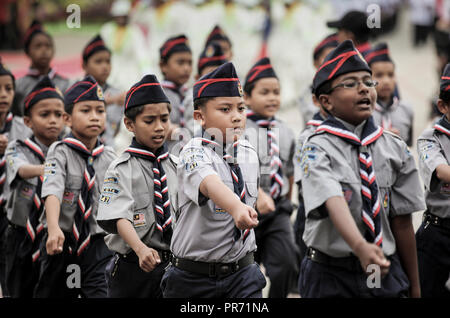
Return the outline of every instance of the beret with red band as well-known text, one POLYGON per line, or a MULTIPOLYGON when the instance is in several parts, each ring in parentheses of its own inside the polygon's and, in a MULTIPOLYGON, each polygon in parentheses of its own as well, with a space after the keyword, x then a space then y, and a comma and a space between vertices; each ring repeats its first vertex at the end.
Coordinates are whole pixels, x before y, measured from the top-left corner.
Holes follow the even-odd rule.
POLYGON ((370 65, 375 62, 389 62, 393 63, 392 59, 390 58, 389 51, 388 47, 386 43, 380 43, 374 47, 365 55, 365 59, 369 65, 370 65))
POLYGON ((73 84, 70 88, 66 90, 65 95, 64 101, 66 106, 67 106, 83 101, 105 101, 102 88, 100 86, 92 76, 88 75, 84 79, 73 84))
POLYGON ((202 70, 207 67, 210 66, 219 66, 227 62, 227 61, 223 53, 221 46, 218 44, 213 42, 213 43, 208 44, 204 49, 201 54, 198 63, 198 74, 201 74, 202 70))
POLYGON ((125 111, 133 107, 141 106, 146 104, 161 103, 170 103, 169 99, 165 94, 160 84, 155 75, 145 75, 140 81, 133 85, 127 93, 125 100, 125 105, 124 109, 125 111))
POLYGON ((254 65, 252 67, 248 73, 245 80, 244 91, 248 92, 247 87, 251 84, 262 78, 273 77, 278 78, 272 66, 269 57, 265 57, 261 59, 254 65))
POLYGON ((318 44, 314 49, 313 54, 313 58, 314 60, 318 59, 323 50, 330 47, 335 48, 339 45, 339 42, 337 40, 337 33, 334 33, 329 35, 318 44))
POLYGON ((56 98, 64 102, 64 99, 62 93, 54 84, 48 76, 46 75, 36 84, 32 90, 26 97, 24 101, 25 110, 28 111, 32 108, 33 105, 44 99, 56 98))
POLYGON ((228 62, 223 64, 213 71, 201 77, 195 84, 193 90, 193 97, 194 101, 200 98, 209 97, 243 97, 243 91, 234 66, 231 62, 228 62))
POLYGON ((355 47, 351 40, 345 40, 335 49, 328 54, 314 76, 313 83, 313 91, 316 92, 321 86, 343 74, 360 71, 366 71, 372 74, 372 72, 369 66, 359 51, 355 47))
POLYGON ((191 52, 191 50, 189 46, 189 42, 186 36, 184 35, 180 35, 178 36, 169 38, 161 47, 160 50, 160 58, 163 59, 168 59, 173 53, 182 52, 191 52))
POLYGON ((213 29, 208 36, 206 41, 206 45, 212 42, 217 41, 226 41, 230 43, 231 43, 229 38, 228 37, 219 25, 216 25, 213 29))
POLYGON ((440 84, 440 90, 441 92, 450 90, 450 63, 445 66, 443 73, 441 77, 440 84))
POLYGON ((37 34, 42 33, 50 37, 50 36, 44 29, 41 23, 36 20, 35 19, 25 33, 23 40, 24 42, 24 46, 25 52, 28 52, 28 49, 30 44, 32 40, 37 34))
POLYGON ((110 50, 106 47, 105 43, 100 35, 97 35, 87 44, 82 53, 82 57, 84 62, 87 62, 90 57, 94 54, 101 51, 106 51, 110 52, 110 50))

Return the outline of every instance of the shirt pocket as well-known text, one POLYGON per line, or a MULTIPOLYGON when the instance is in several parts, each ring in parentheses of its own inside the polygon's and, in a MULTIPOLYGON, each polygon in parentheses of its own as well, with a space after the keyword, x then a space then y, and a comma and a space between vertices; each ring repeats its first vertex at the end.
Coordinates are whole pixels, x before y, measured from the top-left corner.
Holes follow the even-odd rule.
POLYGON ((65 187, 63 194, 61 203, 62 209, 72 212, 75 212, 76 210, 78 198, 80 194, 83 180, 83 176, 75 175, 68 174, 67 177, 65 187))
POLYGON ((254 208, 255 208, 258 194, 258 188, 256 183, 254 182, 247 182, 246 185, 246 194, 247 192, 246 199, 246 204, 254 208))
POLYGON ((12 219, 13 223, 25 226, 28 217, 33 207, 33 198, 35 193, 36 187, 30 183, 25 181, 20 181, 17 185, 15 189, 11 194, 10 201, 8 201, 8 208, 12 208, 12 219))

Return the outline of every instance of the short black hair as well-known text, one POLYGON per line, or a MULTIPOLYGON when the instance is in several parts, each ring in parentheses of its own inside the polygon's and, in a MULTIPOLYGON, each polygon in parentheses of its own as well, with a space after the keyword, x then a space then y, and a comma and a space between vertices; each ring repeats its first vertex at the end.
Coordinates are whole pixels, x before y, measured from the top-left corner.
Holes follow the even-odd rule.
POLYGON ((243 88, 244 92, 248 94, 249 95, 251 95, 251 93, 254 88, 257 81, 253 81, 255 82, 247 83, 247 82, 245 83, 243 88))
POLYGON ((331 89, 331 81, 328 81, 324 83, 316 89, 314 91, 315 96, 316 96, 318 100, 321 94, 329 94, 331 89))
MULTIPOLYGON (((139 105, 141 106, 137 106, 126 109, 124 113, 125 117, 126 117, 134 122, 135 121, 137 116, 143 112, 144 108, 147 105, 139 105)), ((170 114, 171 111, 171 105, 170 103, 166 103, 166 104, 170 114)))
POLYGON ((439 94, 439 99, 442 99, 445 103, 450 104, 450 89, 449 91, 441 90, 439 94))
POLYGON ((197 110, 202 107, 206 106, 207 102, 216 98, 217 97, 202 97, 195 100, 194 101, 194 110, 197 110))
POLYGON ((72 104, 65 104, 64 107, 65 112, 71 115, 73 111, 74 105, 74 103, 70 103, 72 104))

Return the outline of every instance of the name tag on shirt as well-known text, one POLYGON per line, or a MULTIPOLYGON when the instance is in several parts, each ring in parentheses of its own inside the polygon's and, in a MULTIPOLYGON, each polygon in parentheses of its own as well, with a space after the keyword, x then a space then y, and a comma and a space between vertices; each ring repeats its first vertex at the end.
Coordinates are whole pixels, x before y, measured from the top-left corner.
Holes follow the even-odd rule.
POLYGON ((144 213, 135 213, 133 216, 133 223, 134 227, 138 227, 143 226, 146 224, 145 215, 144 213))

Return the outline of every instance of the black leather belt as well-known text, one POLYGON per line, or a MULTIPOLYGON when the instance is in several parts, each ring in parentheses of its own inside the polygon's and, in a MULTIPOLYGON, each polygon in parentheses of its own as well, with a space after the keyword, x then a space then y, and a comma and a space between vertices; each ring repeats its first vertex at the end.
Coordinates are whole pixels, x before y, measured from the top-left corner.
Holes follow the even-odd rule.
POLYGON ((236 262, 232 263, 213 263, 197 261, 173 257, 172 264, 176 267, 183 270, 199 274, 211 277, 224 277, 232 274, 249 265, 254 263, 254 256, 252 251, 236 262))
POLYGON ((357 257, 352 255, 347 257, 332 257, 316 249, 309 247, 306 254, 307 258, 315 262, 330 266, 333 266, 353 271, 362 271, 362 267, 360 262, 357 257))
MULTIPOLYGON (((130 253, 124 254, 117 253, 118 256, 126 262, 139 264, 139 258, 135 252, 131 251, 130 253)), ((170 261, 172 257, 172 255, 170 251, 166 250, 158 250, 154 249, 157 251, 162 263, 163 262, 170 261)))
POLYGON ((426 211, 423 214, 423 222, 425 223, 425 227, 429 225, 430 224, 448 229, 450 229, 450 218, 442 218, 430 213, 426 211))

